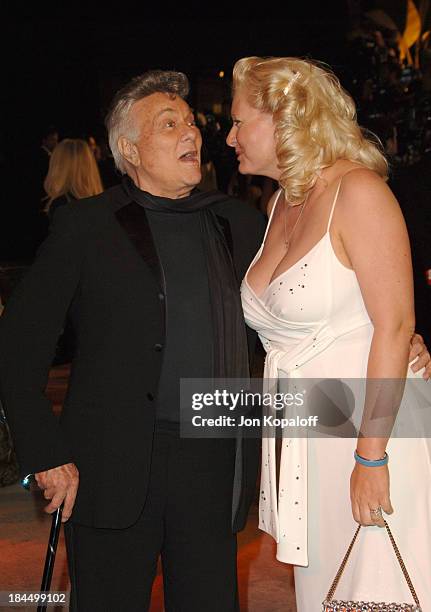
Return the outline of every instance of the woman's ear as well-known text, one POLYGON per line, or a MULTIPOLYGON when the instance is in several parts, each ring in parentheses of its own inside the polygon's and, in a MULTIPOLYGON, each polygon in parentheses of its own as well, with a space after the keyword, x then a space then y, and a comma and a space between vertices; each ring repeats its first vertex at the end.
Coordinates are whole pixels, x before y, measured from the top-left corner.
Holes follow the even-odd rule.
POLYGON ((118 148, 121 154, 126 160, 128 162, 135 167, 140 166, 140 156, 139 151, 136 145, 124 136, 121 136, 118 141, 118 148))

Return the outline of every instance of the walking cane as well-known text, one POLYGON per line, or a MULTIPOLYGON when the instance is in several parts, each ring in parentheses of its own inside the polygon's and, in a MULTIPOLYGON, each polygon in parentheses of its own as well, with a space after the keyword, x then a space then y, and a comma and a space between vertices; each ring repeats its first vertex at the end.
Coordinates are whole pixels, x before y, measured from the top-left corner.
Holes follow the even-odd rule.
MULTIPOLYGON (((46 556, 44 570, 40 589, 40 593, 47 593, 50 589, 56 554, 61 525, 62 512, 64 504, 61 505, 52 515, 52 521, 46 556)), ((30 484, 32 475, 27 475, 21 482, 22 486, 28 490, 30 490, 30 484)), ((45 612, 48 603, 44 602, 37 606, 37 612, 45 612)))
MULTIPOLYGON (((56 554, 61 525, 61 521, 63 508, 63 503, 53 514, 51 528, 45 562, 44 571, 40 591, 42 593, 47 593, 50 589, 56 554)), ((44 612, 47 606, 46 603, 41 603, 37 608, 37 612, 44 612)))

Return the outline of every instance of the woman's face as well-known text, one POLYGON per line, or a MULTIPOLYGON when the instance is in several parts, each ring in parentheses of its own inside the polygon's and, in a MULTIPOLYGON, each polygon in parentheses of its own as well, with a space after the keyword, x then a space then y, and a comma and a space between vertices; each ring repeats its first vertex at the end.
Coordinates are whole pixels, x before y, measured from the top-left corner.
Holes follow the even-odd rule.
POLYGON ((233 98, 231 110, 233 125, 226 139, 227 144, 235 149, 239 163, 239 173, 244 174, 267 176, 279 180, 280 172, 277 166, 277 161, 275 149, 274 128, 272 117, 269 113, 265 113, 250 106, 246 98, 246 92, 238 91, 233 98))

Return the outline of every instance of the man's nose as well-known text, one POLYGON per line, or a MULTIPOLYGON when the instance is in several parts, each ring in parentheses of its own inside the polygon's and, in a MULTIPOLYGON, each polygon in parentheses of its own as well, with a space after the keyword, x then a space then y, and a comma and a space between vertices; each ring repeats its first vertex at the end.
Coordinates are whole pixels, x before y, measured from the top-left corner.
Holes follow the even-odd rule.
POLYGON ((193 125, 185 124, 182 134, 182 139, 185 140, 189 140, 196 141, 197 138, 200 133, 198 128, 197 127, 193 125))

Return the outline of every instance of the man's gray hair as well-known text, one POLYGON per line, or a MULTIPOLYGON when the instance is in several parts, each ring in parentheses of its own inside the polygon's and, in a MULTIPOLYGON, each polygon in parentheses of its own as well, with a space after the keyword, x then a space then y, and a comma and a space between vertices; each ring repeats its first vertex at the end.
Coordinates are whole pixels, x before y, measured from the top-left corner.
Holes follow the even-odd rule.
POLYGON ((172 71, 152 70, 134 78, 119 91, 115 95, 105 120, 105 124, 108 132, 109 143, 116 166, 121 173, 126 173, 126 164, 118 148, 118 141, 121 136, 127 137, 130 141, 135 142, 139 137, 141 126, 134 124, 130 117, 130 110, 133 104, 149 95, 159 92, 179 96, 185 100, 189 92, 189 82, 187 77, 184 73, 172 71))

